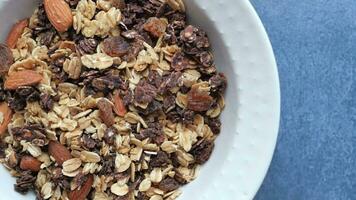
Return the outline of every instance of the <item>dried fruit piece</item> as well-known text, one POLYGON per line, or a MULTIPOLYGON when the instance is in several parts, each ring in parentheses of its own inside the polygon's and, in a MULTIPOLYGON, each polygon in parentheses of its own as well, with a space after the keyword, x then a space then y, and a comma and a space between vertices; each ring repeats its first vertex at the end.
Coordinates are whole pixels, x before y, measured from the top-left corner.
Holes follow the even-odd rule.
POLYGON ((81 55, 90 54, 96 53, 95 52, 98 45, 98 41, 96 39, 92 38, 84 38, 84 39, 79 41, 79 42, 76 46, 76 48, 81 55))
POLYGON ((0 105, 0 136, 6 132, 7 128, 8 125, 11 120, 12 116, 12 111, 9 106, 8 106, 6 102, 2 102, 0 105))
POLYGON ((110 127, 115 123, 115 119, 112 108, 112 104, 107 100, 103 99, 100 99, 97 104, 98 108, 99 108, 99 112, 101 120, 109 127, 110 127))
POLYGON ((200 91, 199 90, 199 89, 195 87, 191 87, 193 88, 188 92, 188 103, 187 108, 194 111, 200 112, 209 110, 212 105, 214 101, 213 97, 211 97, 208 93, 200 91))
POLYGON ((166 178, 159 183, 159 189, 164 190, 162 191, 168 192, 178 189, 180 185, 175 179, 168 177, 166 178))
POLYGON ((49 154, 54 158, 57 163, 57 164, 61 166, 64 162, 72 158, 72 156, 69 150, 64 146, 58 142, 56 141, 50 141, 49 143, 48 150, 49 154))
POLYGON ((8 35, 6 41, 6 45, 7 43, 8 47, 13 48, 11 49, 15 48, 16 44, 18 40, 21 36, 24 30, 28 25, 29 24, 29 20, 27 19, 23 19, 15 24, 12 28, 8 35))
POLYGON ((10 90, 14 90, 20 87, 21 86, 30 86, 35 85, 41 82, 42 80, 42 74, 41 76, 38 72, 31 70, 21 70, 23 71, 14 72, 10 73, 6 80, 4 84, 5 89, 10 90))
POLYGON ((0 44, 0 74, 4 74, 7 73, 7 72, 14 61, 13 56, 11 51, 6 45, 2 44, 0 44))
POLYGON ((44 5, 47 16, 52 25, 53 25, 58 32, 64 32, 66 31, 72 26, 73 22, 73 18, 71 10, 68 4, 63 0, 44 0, 44 5))
POLYGON ((120 36, 115 36, 117 37, 109 37, 104 40, 102 44, 103 50, 105 53, 113 57, 120 57, 128 53, 130 47, 129 43, 126 42, 125 39, 120 36))
POLYGON ((23 170, 29 170, 35 172, 36 172, 40 171, 41 167, 41 162, 35 158, 31 156, 23 156, 20 163, 20 168, 23 170))
POLYGON ((162 20, 156 17, 152 17, 147 20, 147 21, 143 26, 144 30, 145 30, 151 34, 153 36, 158 38, 158 37, 162 36, 165 32, 167 27, 167 23, 166 23, 162 20))
POLYGON ((74 190, 69 193, 68 196, 69 200, 85 200, 89 193, 90 193, 92 185, 93 185, 94 179, 93 175, 89 175, 87 179, 83 185, 77 189, 74 190))
POLYGON ((214 147, 214 143, 213 142, 204 140, 205 141, 200 142, 200 145, 199 143, 191 150, 191 154, 195 157, 195 162, 198 164, 204 164, 210 157, 214 147))
POLYGON ((114 109, 114 111, 118 116, 123 117, 124 117, 127 112, 127 111, 123 102, 122 97, 121 99, 120 95, 118 91, 115 91, 113 95, 114 109))
POLYGON ((176 52, 172 58, 171 66, 175 71, 179 71, 183 70, 187 68, 189 64, 189 60, 186 58, 182 52, 176 52))
POLYGON ((157 94, 157 90, 154 86, 150 84, 145 81, 140 81, 135 90, 135 98, 136 102, 144 104, 149 103, 153 101, 157 94))

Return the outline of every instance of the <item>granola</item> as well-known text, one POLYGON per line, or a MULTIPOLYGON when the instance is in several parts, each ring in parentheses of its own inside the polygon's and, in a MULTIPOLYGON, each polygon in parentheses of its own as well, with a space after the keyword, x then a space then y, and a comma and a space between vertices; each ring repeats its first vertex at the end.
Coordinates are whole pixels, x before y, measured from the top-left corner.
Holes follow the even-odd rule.
POLYGON ((63 28, 60 20, 49 19, 48 6, 52 14, 57 12, 50 6, 51 0, 47 0, 39 5, 15 39, 10 45, 0 44, 0 138, 0 161, 17 179, 14 189, 20 193, 35 192, 38 199, 101 200, 174 200, 181 194, 179 188, 197 178, 200 166, 208 161, 213 151, 214 141, 220 132, 221 124, 219 117, 225 106, 224 95, 227 85, 227 80, 224 74, 217 72, 207 35, 202 29, 187 23, 183 0, 58 0, 55 4, 71 10, 72 16, 65 16, 67 20, 72 18, 72 24, 66 32, 60 32, 63 28), (57 23, 55 27, 51 22, 57 23))

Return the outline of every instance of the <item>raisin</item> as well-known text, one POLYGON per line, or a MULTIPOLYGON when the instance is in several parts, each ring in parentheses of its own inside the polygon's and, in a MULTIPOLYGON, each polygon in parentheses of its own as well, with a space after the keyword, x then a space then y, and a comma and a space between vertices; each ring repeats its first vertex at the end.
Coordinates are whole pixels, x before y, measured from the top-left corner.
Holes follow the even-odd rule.
POLYGON ((95 53, 96 49, 98 45, 98 41, 96 39, 92 38, 85 38, 81 40, 80 40, 78 44, 76 46, 77 51, 82 55, 88 54, 92 54, 95 53))
POLYGON ((112 106, 109 101, 104 99, 100 99, 97 104, 98 108, 99 108, 99 112, 101 120, 109 127, 113 125, 115 123, 114 119, 115 120, 112 108, 112 106))
POLYGON ((162 152, 164 151, 159 151, 156 155, 152 157, 150 162, 150 166, 155 167, 163 167, 169 164, 170 162, 170 160, 167 154, 168 153, 162 152))
POLYGON ((41 99, 40 104, 41 108, 46 111, 48 112, 48 111, 52 110, 54 103, 52 97, 48 94, 41 94, 40 99, 41 99))
POLYGON ((213 92, 224 93, 226 89, 227 85, 227 80, 224 74, 222 73, 218 73, 210 78, 209 81, 211 87, 211 91, 213 92))
POLYGON ((120 57, 128 53, 130 45, 125 40, 125 39, 120 36, 116 36, 114 37, 110 37, 105 39, 102 44, 104 52, 113 57, 120 57))
POLYGON ((185 69, 189 66, 189 61, 184 55, 182 52, 177 52, 173 55, 172 59, 171 66, 175 71, 181 71, 185 69))
POLYGON ((197 164, 204 164, 210 157, 212 153, 214 147, 214 143, 209 141, 204 140, 194 147, 192 149, 190 152, 194 157, 197 164))
POLYGON ((155 98, 157 94, 157 90, 154 86, 150 84, 145 81, 140 81, 135 90, 135 100, 136 102, 144 104, 152 102, 154 98, 155 98))
POLYGON ((167 177, 159 183, 159 189, 164 190, 162 191, 168 192, 178 189, 180 186, 180 184, 174 179, 170 177, 167 177))

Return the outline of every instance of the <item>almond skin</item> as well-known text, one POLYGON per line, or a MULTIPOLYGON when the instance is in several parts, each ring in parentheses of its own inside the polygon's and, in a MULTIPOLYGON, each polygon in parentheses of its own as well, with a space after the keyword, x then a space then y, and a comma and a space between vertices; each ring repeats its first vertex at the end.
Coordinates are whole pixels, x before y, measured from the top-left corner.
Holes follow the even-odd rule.
POLYGON ((72 156, 69 150, 64 146, 58 142, 56 141, 50 141, 49 143, 48 150, 49 154, 54 158, 58 165, 62 166, 63 163, 67 160, 71 159, 72 157, 72 156))
POLYGON ((0 136, 6 132, 7 128, 8 125, 12 118, 12 115, 13 113, 9 106, 8 106, 6 102, 2 102, 0 105, 0 112, 2 113, 3 117, 2 123, 0 125, 0 136))
POLYGON ((123 117, 124 117, 127 112, 127 111, 123 102, 123 101, 120 96, 118 91, 115 91, 113 95, 114 109, 114 111, 118 116, 123 117))
POLYGON ((23 170, 29 170, 35 172, 36 172, 40 171, 41 167, 40 167, 42 163, 38 160, 35 158, 31 156, 25 156, 23 157, 22 158, 20 164, 20 168, 23 170))
POLYGON ((29 24, 29 20, 28 19, 24 19, 14 24, 11 30, 8 35, 7 40, 6 38, 6 43, 8 46, 9 47, 13 49, 13 47, 14 49, 18 40, 21 36, 24 30, 29 24))
POLYGON ((69 5, 63 0, 44 0, 44 5, 47 16, 52 25, 53 25, 58 32, 64 32, 66 31, 72 26, 73 22, 73 18, 71 10, 69 5))
POLYGON ((88 179, 85 182, 80 188, 75 190, 71 191, 68 195, 69 200, 85 200, 89 193, 90 193, 92 185, 93 185, 94 179, 92 175, 89 175, 88 179))
POLYGON ((14 90, 21 86, 28 86, 35 85, 41 82, 42 80, 42 74, 41 76, 38 72, 31 70, 21 70, 23 71, 14 72, 10 73, 6 80, 4 84, 5 89, 10 90, 14 90))

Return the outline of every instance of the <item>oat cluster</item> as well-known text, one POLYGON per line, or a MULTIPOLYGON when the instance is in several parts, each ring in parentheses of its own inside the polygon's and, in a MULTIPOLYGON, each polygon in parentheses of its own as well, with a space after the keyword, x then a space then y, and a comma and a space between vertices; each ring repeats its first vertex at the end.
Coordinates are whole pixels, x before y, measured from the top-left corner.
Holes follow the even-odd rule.
POLYGON ((31 190, 36 191, 37 199, 102 200, 174 200, 180 195, 179 188, 195 179, 198 174, 199 167, 208 160, 213 150, 214 142, 220 131, 219 117, 225 105, 223 96, 227 83, 225 76, 217 72, 213 59, 207 34, 200 28, 187 24, 184 4, 179 0, 65 0, 72 12, 72 25, 66 32, 59 32, 51 23, 47 16, 45 6, 41 3, 29 20, 21 22, 21 33, 12 45, 0 45, 0 72, 3 76, 0 80, 0 161, 17 179, 14 189, 23 194, 31 190))

